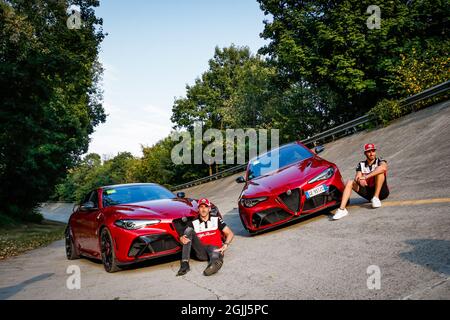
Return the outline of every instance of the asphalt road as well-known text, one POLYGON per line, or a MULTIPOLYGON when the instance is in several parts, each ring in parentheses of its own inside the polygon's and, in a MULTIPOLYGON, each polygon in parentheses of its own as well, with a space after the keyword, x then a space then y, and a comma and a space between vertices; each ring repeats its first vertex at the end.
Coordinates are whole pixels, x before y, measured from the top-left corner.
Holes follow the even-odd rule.
POLYGON ((63 240, 45 247, 0 262, 0 299, 399 299, 450 299, 450 177, 447 173, 450 166, 450 103, 447 102, 410 115, 385 128, 357 134, 326 145, 323 157, 338 164, 347 180, 353 178, 355 165, 362 158, 361 147, 365 142, 378 143, 380 154, 388 160, 391 195, 378 210, 353 195, 349 216, 339 221, 329 221, 331 213, 324 213, 273 231, 251 237, 243 230, 235 207, 241 186, 232 182, 235 176, 186 190, 188 197, 206 196, 211 198, 225 215, 225 220, 237 234, 235 240, 226 254, 224 267, 213 277, 203 277, 204 262, 192 261, 191 272, 182 277, 175 277, 179 264, 177 256, 151 261, 115 274, 107 274, 100 263, 85 259, 70 261, 65 259, 63 240), (72 265, 79 266, 81 273, 81 289, 68 289, 66 283, 69 276, 66 269, 72 265), (369 272, 374 265, 380 272, 380 289, 369 289, 367 283, 374 275, 369 272))

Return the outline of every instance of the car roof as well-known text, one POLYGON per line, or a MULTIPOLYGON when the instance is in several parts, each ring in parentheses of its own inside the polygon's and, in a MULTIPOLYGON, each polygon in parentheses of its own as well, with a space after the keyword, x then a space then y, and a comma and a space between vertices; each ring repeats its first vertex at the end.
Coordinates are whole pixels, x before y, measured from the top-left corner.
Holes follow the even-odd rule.
POLYGON ((159 184, 153 183, 127 183, 123 184, 120 184, 110 185, 99 187, 102 188, 115 188, 131 186, 149 185, 155 185, 159 186, 159 184))

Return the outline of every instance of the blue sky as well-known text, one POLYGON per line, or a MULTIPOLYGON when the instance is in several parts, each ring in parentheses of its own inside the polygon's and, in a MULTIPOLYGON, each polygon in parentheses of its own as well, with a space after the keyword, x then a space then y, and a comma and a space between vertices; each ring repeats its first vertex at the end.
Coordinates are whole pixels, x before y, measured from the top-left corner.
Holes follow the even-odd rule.
POLYGON ((249 47, 254 54, 266 42, 258 36, 263 30, 265 17, 256 0, 162 0, 132 1, 102 0, 96 11, 98 16, 104 19, 104 31, 109 34, 102 44, 100 59, 106 69, 103 77, 104 107, 108 117, 106 123, 99 125, 92 136, 89 151, 111 157, 122 151, 128 151, 137 156, 141 156, 141 145, 152 145, 169 134, 172 127, 170 119, 174 97, 185 96, 185 85, 190 84, 206 70, 208 61, 213 55, 215 46, 224 47, 232 44, 249 47))

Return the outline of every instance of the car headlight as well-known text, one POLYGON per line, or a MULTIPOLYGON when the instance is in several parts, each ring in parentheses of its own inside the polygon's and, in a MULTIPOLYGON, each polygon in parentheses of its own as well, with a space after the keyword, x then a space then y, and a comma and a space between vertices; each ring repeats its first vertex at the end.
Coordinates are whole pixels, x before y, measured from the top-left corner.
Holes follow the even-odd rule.
POLYGON ((307 182, 309 183, 313 183, 322 180, 326 180, 330 178, 334 175, 334 169, 331 167, 330 167, 312 179, 307 182))
POLYGON ((260 197, 256 198, 241 198, 241 200, 240 201, 243 206, 249 208, 254 206, 259 203, 268 199, 268 197, 260 197))
POLYGON ((137 220, 125 219, 123 220, 118 220, 114 222, 115 225, 122 228, 129 230, 134 230, 142 228, 146 226, 157 224, 161 221, 157 219, 143 220, 137 220))

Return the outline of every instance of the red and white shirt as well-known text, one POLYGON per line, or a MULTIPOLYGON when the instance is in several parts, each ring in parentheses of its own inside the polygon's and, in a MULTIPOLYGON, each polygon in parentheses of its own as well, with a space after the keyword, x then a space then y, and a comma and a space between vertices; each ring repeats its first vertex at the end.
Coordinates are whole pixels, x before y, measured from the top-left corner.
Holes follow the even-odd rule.
POLYGON ((206 221, 201 220, 200 218, 196 219, 191 222, 195 232, 204 246, 210 245, 215 246, 220 248, 222 245, 222 230, 227 226, 225 222, 220 218, 215 216, 210 215, 209 219, 206 221))

